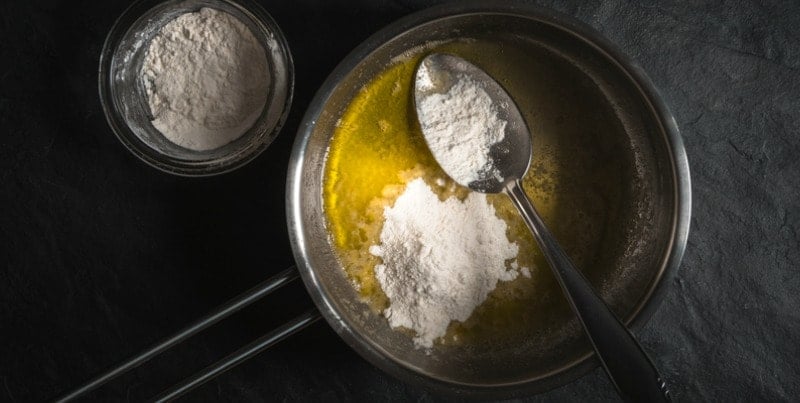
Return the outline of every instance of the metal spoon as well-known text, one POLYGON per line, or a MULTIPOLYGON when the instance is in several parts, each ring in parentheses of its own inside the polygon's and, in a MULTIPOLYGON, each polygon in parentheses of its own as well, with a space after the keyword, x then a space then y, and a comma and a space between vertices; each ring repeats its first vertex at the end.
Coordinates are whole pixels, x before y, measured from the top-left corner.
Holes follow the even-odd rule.
POLYGON ((583 275, 578 271, 550 232, 524 192, 520 181, 529 168, 532 152, 531 135, 515 103, 504 89, 483 70, 456 56, 434 53, 424 58, 417 69, 415 80, 415 103, 423 134, 439 164, 456 182, 482 193, 506 193, 511 199, 535 237, 574 312, 578 317, 602 365, 621 397, 630 401, 670 401, 666 385, 649 358, 634 337, 596 293, 583 275), (494 170, 464 175, 463 167, 452 166, 461 162, 449 160, 444 154, 451 151, 433 146, 436 140, 433 127, 442 124, 442 116, 430 117, 421 107, 428 96, 446 93, 461 80, 470 80, 487 93, 499 117, 506 122, 504 139, 492 146, 487 155, 493 162, 494 170))

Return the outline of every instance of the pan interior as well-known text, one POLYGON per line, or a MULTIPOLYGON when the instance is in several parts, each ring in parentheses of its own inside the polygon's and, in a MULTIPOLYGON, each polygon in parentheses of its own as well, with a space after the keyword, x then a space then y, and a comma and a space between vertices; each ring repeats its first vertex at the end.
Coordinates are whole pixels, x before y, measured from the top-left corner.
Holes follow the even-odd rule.
MULTIPOLYGON (((486 70, 504 86, 517 103, 533 134, 533 169, 529 172, 528 187, 551 188, 551 194, 532 194, 535 202, 551 203, 544 218, 580 268, 618 315, 630 323, 661 276, 670 241, 674 199, 672 171, 662 129, 643 94, 624 72, 602 52, 570 32, 535 19, 499 13, 495 14, 466 14, 439 19, 417 26, 391 39, 367 55, 332 88, 308 136, 303 159, 298 206, 301 216, 307 266, 329 318, 336 317, 335 329, 373 362, 383 360, 444 383, 480 387, 500 386, 540 381, 571 368, 591 350, 543 260, 539 260, 534 292, 498 318, 497 310, 479 306, 463 334, 462 342, 441 343, 431 351, 415 349, 408 334, 392 330, 376 308, 381 302, 360 295, 342 267, 343 255, 336 247, 330 231, 337 225, 325 212, 324 195, 325 181, 333 135, 351 103, 371 80, 399 63, 435 50, 459 54, 486 70), (550 160, 550 184, 537 184, 536 160, 550 160)), ((520 248, 536 249, 531 238, 519 238, 520 248)))

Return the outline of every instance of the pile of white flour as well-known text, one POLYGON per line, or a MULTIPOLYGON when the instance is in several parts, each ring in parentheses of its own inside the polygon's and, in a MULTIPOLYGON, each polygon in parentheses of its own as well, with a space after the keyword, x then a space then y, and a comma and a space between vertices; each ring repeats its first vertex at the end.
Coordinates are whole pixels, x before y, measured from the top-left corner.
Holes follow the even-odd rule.
MULTIPOLYGON (((484 194, 471 193, 463 202, 454 197, 442 201, 422 179, 415 179, 408 184, 406 189, 393 205, 384 210, 385 221, 380 236, 380 244, 370 247, 370 253, 381 258, 383 262, 375 267, 376 276, 391 304, 384 312, 392 328, 403 327, 416 331, 415 346, 429 348, 437 338, 444 336, 451 321, 465 321, 495 287, 498 281, 510 281, 517 277, 519 271, 507 268, 507 261, 517 258, 518 246, 506 238, 507 224, 495 215, 495 210, 484 194)), ((518 267, 515 260, 511 267, 518 267)))
POLYGON ((153 118, 152 124, 170 141, 184 148, 199 151, 215 149, 237 139, 254 124, 265 105, 269 88, 269 72, 265 50, 246 25, 230 14, 212 8, 204 8, 197 12, 184 14, 166 24, 152 40, 146 53, 141 72, 153 118))
MULTIPOLYGON (((444 336, 451 321, 466 321, 500 281, 512 281, 520 273, 530 278, 529 268, 519 267, 517 260, 518 246, 506 238, 506 222, 496 216, 494 208, 482 193, 470 193, 463 202, 454 197, 442 201, 422 179, 412 180, 392 207, 385 208, 380 244, 370 247, 370 253, 381 258, 382 263, 375 267, 376 276, 391 305, 384 312, 392 328, 404 327, 416 333, 415 346, 430 348, 436 339, 444 336)), ((423 61, 418 71, 418 86, 423 92, 416 97, 419 118, 426 141, 433 155, 448 175, 462 185, 492 178, 503 180, 490 155, 490 148, 504 139, 507 122, 499 117, 497 107, 484 89, 468 76, 450 77, 452 83, 446 92, 436 92, 434 80, 423 61)))
MULTIPOLYGON (((421 98, 418 110, 419 118, 426 141, 433 155, 448 175, 461 185, 468 185, 472 182, 489 178, 503 179, 490 156, 490 148, 504 139, 507 122, 499 117, 498 109, 487 92, 473 80, 466 76, 458 76, 446 93, 432 92, 421 98)), ((417 72, 420 82, 420 89, 431 89, 435 87, 429 70, 423 62, 417 72)))

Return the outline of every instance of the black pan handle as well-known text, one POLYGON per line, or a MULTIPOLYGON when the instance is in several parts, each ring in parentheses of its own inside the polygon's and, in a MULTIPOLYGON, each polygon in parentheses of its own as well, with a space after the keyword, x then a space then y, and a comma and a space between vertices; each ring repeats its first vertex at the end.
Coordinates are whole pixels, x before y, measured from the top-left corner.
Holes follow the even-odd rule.
POLYGON ((201 371, 175 385, 158 396, 153 400, 159 403, 173 400, 196 388, 223 373, 231 369, 287 337, 310 325, 322 317, 316 309, 311 309, 269 333, 261 337, 201 371))
MULTIPOLYGON (((295 280, 300 276, 296 269, 292 266, 227 302, 197 321, 123 362, 78 387, 72 391, 55 400, 60 403, 72 401, 77 399, 117 377, 133 369, 211 326, 268 295, 274 291, 295 280)), ((311 324, 320 318, 320 314, 315 310, 311 310, 288 322, 279 328, 258 339, 178 385, 166 393, 167 397, 176 397, 202 384, 271 346, 281 340, 311 324)))

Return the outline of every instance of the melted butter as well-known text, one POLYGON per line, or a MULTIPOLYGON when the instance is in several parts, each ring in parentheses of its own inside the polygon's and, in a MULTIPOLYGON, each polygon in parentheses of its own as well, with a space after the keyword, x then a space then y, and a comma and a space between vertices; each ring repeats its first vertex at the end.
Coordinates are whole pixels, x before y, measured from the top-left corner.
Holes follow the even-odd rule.
MULTIPOLYGON (((421 176, 443 198, 451 196, 464 197, 468 191, 447 178, 430 153, 419 130, 412 98, 414 69, 427 52, 421 51, 389 66, 365 85, 353 98, 340 118, 332 138, 324 172, 324 208, 328 227, 343 267, 363 298, 379 313, 389 304, 374 275, 374 266, 381 262, 367 250, 378 242, 383 220, 383 209, 393 204, 410 180, 421 176), (435 186, 437 179, 445 180, 445 186, 435 186)), ((472 61, 498 79, 514 97, 514 89, 532 94, 528 99, 515 99, 533 132, 534 157, 531 168, 523 180, 523 187, 540 213, 579 266, 596 253, 606 202, 595 193, 608 191, 606 186, 594 191, 576 190, 585 182, 606 178, 584 172, 579 165, 564 163, 558 150, 565 148, 564 116, 557 111, 564 101, 547 103, 547 98, 560 95, 546 86, 531 86, 531 65, 547 71, 528 50, 481 41, 442 44, 435 50, 453 53, 472 61)), ((508 225, 507 238, 519 245, 518 266, 529 268, 533 277, 501 282, 465 323, 452 323, 443 341, 447 343, 470 343, 493 342, 515 334, 529 334, 531 329, 565 315, 566 306, 543 258, 527 228, 505 195, 490 195, 489 200, 508 225)), ((579 151, 573 157, 584 158, 579 151)), ((570 150, 575 144, 565 144, 570 150)))

